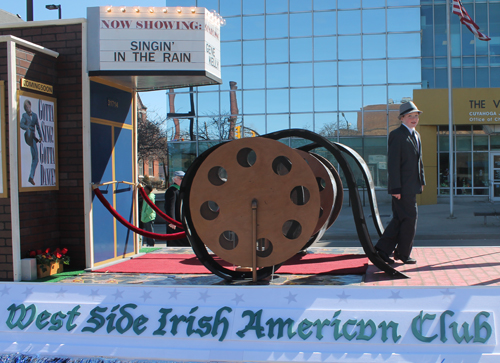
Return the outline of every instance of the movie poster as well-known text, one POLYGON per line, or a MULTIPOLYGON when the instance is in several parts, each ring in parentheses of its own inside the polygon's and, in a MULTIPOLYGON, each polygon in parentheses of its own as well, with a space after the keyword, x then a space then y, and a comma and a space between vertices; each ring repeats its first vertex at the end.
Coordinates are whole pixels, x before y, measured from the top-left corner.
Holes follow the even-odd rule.
POLYGON ((31 191, 35 189, 49 190, 58 189, 57 140, 56 99, 49 97, 21 91, 19 93, 18 111, 19 149, 19 183, 20 191, 31 191))
POLYGON ((7 167, 5 147, 6 137, 5 130, 5 126, 6 120, 4 102, 5 104, 5 88, 4 81, 0 81, 0 143, 0 198, 7 197, 7 178, 6 180, 7 172, 7 167))

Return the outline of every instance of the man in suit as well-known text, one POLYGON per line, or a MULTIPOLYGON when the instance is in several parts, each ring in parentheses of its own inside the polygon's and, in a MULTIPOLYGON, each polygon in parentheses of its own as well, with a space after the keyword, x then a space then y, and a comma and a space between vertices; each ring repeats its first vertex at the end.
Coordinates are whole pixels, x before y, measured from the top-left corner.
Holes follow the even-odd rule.
POLYGON ((39 161, 37 143, 41 142, 42 134, 39 123, 37 114, 32 112, 30 99, 26 99, 24 102, 24 108, 26 112, 23 114, 20 123, 20 128, 26 131, 25 132, 24 136, 26 144, 30 147, 32 158, 31 168, 28 180, 32 185, 35 185, 35 181, 34 181, 36 169, 39 161), (39 131, 38 132, 39 138, 36 138, 35 134, 35 130, 39 131))
MULTIPOLYGON (((181 183, 185 174, 183 171, 175 171, 172 178, 172 185, 166 190, 165 195, 165 213, 170 217, 177 221, 181 221, 180 212, 180 205, 181 201, 179 196, 181 183)), ((170 247, 187 246, 191 246, 187 238, 182 238, 177 240, 169 240, 166 244, 170 247)), ((177 227, 173 224, 169 223, 167 226, 167 233, 170 234, 178 232, 177 227)))
POLYGON ((388 172, 389 178, 388 191, 392 196, 392 205, 393 217, 375 247, 379 256, 386 262, 391 264, 395 261, 389 257, 394 251, 394 258, 401 261, 405 264, 415 264, 416 260, 410 257, 416 229, 418 214, 416 200, 416 194, 421 194, 425 184, 424 169, 423 167, 420 136, 415 129, 419 121, 419 114, 422 113, 413 102, 409 102, 401 104, 399 118, 403 124, 389 134, 388 149, 388 172))

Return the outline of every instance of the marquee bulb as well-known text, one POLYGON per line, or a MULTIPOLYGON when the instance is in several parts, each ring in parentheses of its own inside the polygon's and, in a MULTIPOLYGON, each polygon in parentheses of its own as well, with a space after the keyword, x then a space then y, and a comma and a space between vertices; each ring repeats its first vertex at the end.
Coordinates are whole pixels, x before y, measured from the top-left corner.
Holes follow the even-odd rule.
POLYGON ((140 10, 139 8, 135 8, 134 10, 137 14, 138 12, 139 14, 140 10))
POLYGON ((167 7, 166 9, 165 7, 163 10, 163 13, 167 13, 168 11, 167 7))
POLYGON ((105 10, 108 12, 111 12, 112 8, 113 7, 109 7, 105 10))
POLYGON ((126 12, 126 8, 124 6, 122 9, 121 7, 121 12, 126 12))
POLYGON ((154 13, 154 9, 152 8, 150 8, 149 11, 150 13, 154 13))
POLYGON ((182 13, 182 9, 180 8, 178 8, 177 11, 179 14, 182 13))
POLYGON ((191 8, 191 12, 194 14, 196 11, 196 9, 195 8, 191 8))

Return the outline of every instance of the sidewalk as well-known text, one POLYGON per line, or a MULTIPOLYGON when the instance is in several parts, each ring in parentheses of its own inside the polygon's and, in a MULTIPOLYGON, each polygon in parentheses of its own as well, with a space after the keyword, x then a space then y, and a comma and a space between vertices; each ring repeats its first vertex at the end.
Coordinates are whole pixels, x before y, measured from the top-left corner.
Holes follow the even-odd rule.
MULTIPOLYGON (((432 205, 424 205, 418 207, 419 214, 418 223, 415 239, 415 247, 430 246, 500 246, 500 217, 487 217, 487 224, 484 226, 484 217, 474 217, 474 211, 489 210, 500 210, 500 203, 494 204, 483 200, 463 199, 454 198, 453 214, 455 218, 450 218, 450 206, 448 198, 438 198, 438 204, 432 205)), ((343 208, 337 220, 316 245, 324 247, 360 246, 359 240, 356 231, 351 209, 345 202, 343 208)), ((373 244, 377 242, 379 237, 374 226, 368 201, 363 209, 373 244)), ((391 218, 391 205, 387 203, 380 203, 378 207, 384 227, 388 224, 391 218)))

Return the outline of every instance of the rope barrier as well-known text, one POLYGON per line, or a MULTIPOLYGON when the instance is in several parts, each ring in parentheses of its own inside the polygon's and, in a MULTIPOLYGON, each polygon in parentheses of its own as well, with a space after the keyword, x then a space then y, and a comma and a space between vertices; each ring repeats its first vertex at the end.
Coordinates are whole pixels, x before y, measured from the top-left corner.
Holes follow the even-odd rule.
POLYGON ((150 200, 143 187, 139 186, 139 192, 143 198, 152 209, 161 217, 168 222, 175 225, 177 227, 181 227, 179 228, 183 229, 183 226, 181 222, 177 221, 169 216, 163 212, 150 200))
POLYGON ((180 239, 185 237, 185 232, 181 232, 170 234, 161 234, 149 232, 141 229, 131 224, 116 211, 105 198, 101 192, 97 187, 93 187, 93 191, 97 197, 108 211, 123 225, 134 232, 143 236, 155 239, 162 240, 173 240, 180 239))

